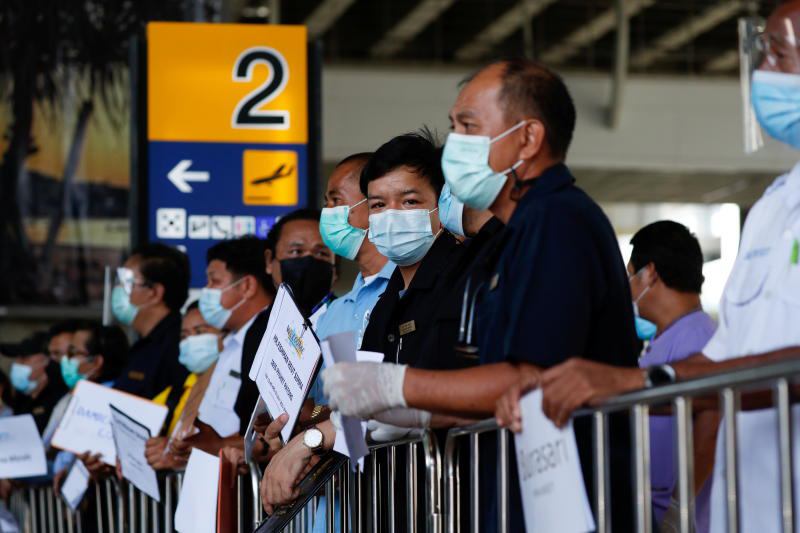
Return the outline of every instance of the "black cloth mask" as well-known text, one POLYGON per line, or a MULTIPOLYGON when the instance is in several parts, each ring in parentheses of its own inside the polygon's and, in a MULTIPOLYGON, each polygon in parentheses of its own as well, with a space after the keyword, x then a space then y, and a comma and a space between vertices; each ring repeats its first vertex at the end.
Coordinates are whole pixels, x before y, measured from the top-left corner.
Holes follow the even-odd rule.
POLYGON ((289 285, 295 300, 302 314, 307 317, 311 314, 311 310, 330 292, 333 278, 334 268, 332 263, 309 256, 280 260, 281 275, 283 282, 289 285))

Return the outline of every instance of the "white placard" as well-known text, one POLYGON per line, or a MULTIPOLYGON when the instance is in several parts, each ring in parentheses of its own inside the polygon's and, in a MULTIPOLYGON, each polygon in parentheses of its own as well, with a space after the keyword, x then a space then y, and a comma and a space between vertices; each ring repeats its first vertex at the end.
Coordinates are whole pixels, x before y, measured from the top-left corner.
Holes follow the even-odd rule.
POLYGON ((175 515, 175 529, 182 533, 215 533, 217 521, 217 496, 218 492, 220 463, 219 458, 193 447, 186 467, 175 515))
POLYGON ((0 418, 0 477, 9 479, 45 475, 47 471, 44 448, 37 428, 32 416, 28 414, 23 415, 0 418))
POLYGON ((262 338, 248 374, 251 381, 256 381, 262 365, 264 357, 268 349, 269 344, 268 339, 271 339, 276 321, 273 317, 273 313, 277 315, 277 310, 281 309, 283 305, 283 299, 287 296, 288 292, 279 287, 274 300, 265 332, 262 338))
MULTIPOLYGON (((369 452, 365 437, 367 428, 367 422, 351 416, 341 416, 341 429, 337 429, 333 450, 350 458, 351 469, 363 471, 363 464, 364 458, 369 452)), ((360 351, 356 352, 355 345, 355 332, 349 331, 332 335, 322 342, 322 351, 326 366, 330 368, 337 362, 379 362, 383 360, 383 354, 375 352, 360 351)))
POLYGON ((75 460, 61 486, 60 492, 64 500, 74 513, 75 512, 89 486, 90 475, 83 463, 79 460, 75 460))
POLYGON ((281 433, 282 440, 287 443, 290 438, 306 396, 321 360, 321 350, 314 333, 288 293, 285 284, 280 285, 276 300, 280 305, 273 305, 266 331, 254 360, 254 365, 260 360, 260 366, 255 379, 261 396, 264 400, 271 417, 275 419, 285 412, 290 416, 281 433))
POLYGON ((77 455, 88 451, 92 454, 100 453, 102 461, 114 467, 116 463, 116 453, 112 434, 110 404, 128 413, 135 413, 139 422, 149 429, 152 435, 159 434, 167 414, 167 407, 142 398, 82 379, 75 387, 72 400, 51 441, 52 446, 69 451, 77 455))
POLYGON ((518 473, 524 512, 526 533, 548 533, 555 531, 562 533, 585 533, 595 530, 595 524, 585 489, 572 422, 562 429, 557 428, 542 412, 542 390, 538 389, 522 397, 520 403, 524 430, 515 436, 518 473))
POLYGON ((120 464, 123 477, 133 484, 134 486, 160 503, 160 493, 155 470, 149 465, 145 456, 145 443, 152 435, 148 428, 111 404, 111 412, 112 430, 117 457, 120 464))

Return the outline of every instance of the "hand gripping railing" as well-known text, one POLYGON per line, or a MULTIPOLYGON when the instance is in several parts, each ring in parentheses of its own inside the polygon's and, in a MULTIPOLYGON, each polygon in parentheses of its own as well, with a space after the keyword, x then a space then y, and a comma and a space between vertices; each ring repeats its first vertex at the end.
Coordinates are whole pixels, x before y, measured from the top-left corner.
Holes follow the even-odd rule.
MULTIPOLYGON (((650 480, 649 426, 648 417, 650 406, 670 405, 675 422, 675 446, 677 462, 678 526, 682 533, 694 531, 694 505, 693 424, 692 413, 693 400, 711 395, 718 397, 724 423, 724 447, 726 486, 726 532, 739 531, 739 487, 737 463, 736 415, 741 409, 741 394, 770 387, 772 394, 772 403, 778 414, 778 446, 775 451, 779 461, 780 479, 776 480, 780 488, 782 526, 785 533, 794 531, 794 500, 792 447, 793 431, 790 398, 790 384, 800 373, 800 359, 746 368, 633 392, 615 397, 595 408, 578 410, 573 417, 591 416, 593 426, 594 490, 594 510, 598 533, 611 533, 609 466, 608 415, 627 410, 631 416, 632 454, 635 488, 633 507, 637 532, 648 533, 652 531, 650 480)), ((470 531, 480 531, 479 462, 479 434, 498 431, 498 531, 508 531, 508 483, 512 481, 507 470, 508 460, 507 430, 497 428, 492 419, 467 427, 450 429, 444 448, 445 488, 445 525, 448 533, 457 531, 461 522, 461 482, 458 455, 460 438, 469 436, 470 491, 469 495, 470 531)))

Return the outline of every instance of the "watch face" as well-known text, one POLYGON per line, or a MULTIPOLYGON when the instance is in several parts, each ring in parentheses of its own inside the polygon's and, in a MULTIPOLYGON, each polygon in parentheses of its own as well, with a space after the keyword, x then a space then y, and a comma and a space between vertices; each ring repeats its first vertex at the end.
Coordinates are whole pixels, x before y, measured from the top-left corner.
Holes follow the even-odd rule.
POLYGON ((306 430, 304 437, 304 444, 309 447, 313 449, 319 447, 322 443, 323 436, 320 430, 315 428, 306 430))

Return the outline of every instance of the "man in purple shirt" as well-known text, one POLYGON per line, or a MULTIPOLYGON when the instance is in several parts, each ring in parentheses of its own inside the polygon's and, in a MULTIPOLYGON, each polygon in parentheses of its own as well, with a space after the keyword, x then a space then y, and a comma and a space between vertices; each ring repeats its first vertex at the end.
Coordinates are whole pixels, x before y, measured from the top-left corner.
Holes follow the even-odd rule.
MULTIPOLYGON (((650 341, 638 362, 642 368, 675 362, 702 351, 716 329, 716 322, 701 308, 700 295, 703 278, 702 272, 703 258, 699 243, 685 226, 671 221, 659 221, 642 228, 631 240, 633 250, 627 266, 640 338, 650 341)), ((650 420, 651 473, 652 495, 654 515, 664 531, 671 531, 676 507, 670 510, 671 499, 676 490, 676 466, 674 462, 674 430, 673 417, 653 415, 650 420)), ((713 451, 718 420, 715 411, 697 415, 705 418, 702 424, 695 423, 695 452, 702 457, 708 457, 709 461, 699 461, 695 482, 696 494, 696 526, 698 533, 708 532, 710 483, 706 483, 713 461, 713 451)))

